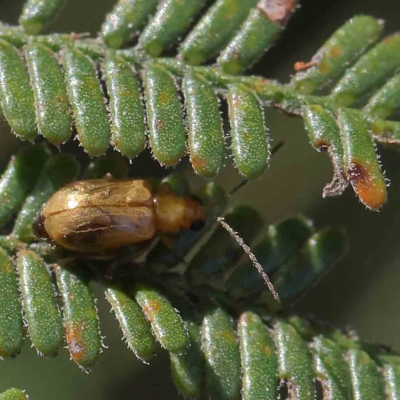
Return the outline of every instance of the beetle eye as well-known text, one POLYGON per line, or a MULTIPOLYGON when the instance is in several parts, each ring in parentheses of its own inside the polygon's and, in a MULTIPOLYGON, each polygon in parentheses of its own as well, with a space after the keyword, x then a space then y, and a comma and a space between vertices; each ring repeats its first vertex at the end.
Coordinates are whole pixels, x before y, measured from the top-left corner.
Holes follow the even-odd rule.
POLYGON ((199 231, 203 228, 205 224, 204 220, 200 219, 197 219, 193 221, 190 228, 191 231, 199 231))

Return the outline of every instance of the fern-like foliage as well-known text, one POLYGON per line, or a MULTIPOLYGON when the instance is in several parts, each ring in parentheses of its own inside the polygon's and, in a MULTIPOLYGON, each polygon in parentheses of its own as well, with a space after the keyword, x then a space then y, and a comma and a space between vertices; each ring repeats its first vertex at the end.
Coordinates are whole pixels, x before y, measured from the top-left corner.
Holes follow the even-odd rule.
MULTIPOLYGON (((102 341, 96 305, 91 286, 94 282, 100 285, 118 321, 127 345, 139 359, 149 363, 160 347, 169 352, 172 378, 179 392, 189 398, 199 398, 206 393, 212 399, 245 399, 274 399, 287 392, 290 399, 314 399, 321 385, 325 399, 341 399, 362 398, 367 393, 375 399, 383 398, 385 391, 394 399, 400 392, 400 359, 383 348, 362 343, 351 331, 346 333, 290 315, 281 305, 288 306, 321 277, 347 248, 346 238, 342 230, 331 228, 316 231, 311 222, 303 217, 292 217, 265 228, 258 212, 247 206, 238 206, 228 210, 224 217, 243 237, 246 243, 253 244, 254 252, 279 293, 282 304, 277 303, 266 289, 260 277, 241 249, 221 227, 217 227, 188 264, 183 259, 206 232, 212 230, 216 213, 221 214, 226 206, 226 194, 214 183, 208 183, 196 193, 206 205, 208 215, 203 232, 181 232, 170 245, 158 240, 141 258, 137 258, 137 248, 130 248, 115 259, 103 260, 83 259, 50 244, 36 241, 32 233, 32 222, 40 207, 59 186, 76 179, 102 177, 107 171, 120 178, 129 177, 129 169, 125 161, 115 154, 96 159, 81 171, 75 157, 69 153, 53 154, 43 145, 35 145, 23 149, 12 158, 0 181, 0 218, 4 236, 0 236, 0 355, 5 358, 17 355, 21 348, 25 328, 39 355, 56 356, 65 339, 72 359, 83 369, 91 368, 102 352, 102 341), (9 223, 16 214, 15 223, 9 223)), ((175 193, 185 196, 191 194, 187 181, 177 173, 163 179, 175 193)), ((22 392, 13 389, 1 395, 11 394, 23 396, 22 392)))
POLYGON ((262 109, 272 106, 303 117, 313 146, 318 150, 327 150, 334 166, 334 179, 324 189, 323 196, 334 196, 342 193, 350 183, 361 201, 370 209, 378 210, 387 199, 386 184, 375 149, 374 142, 398 146, 400 127, 398 122, 386 120, 399 112, 398 96, 400 57, 400 35, 394 34, 376 43, 383 30, 383 22, 368 16, 356 16, 336 31, 318 51, 311 61, 296 63, 297 72, 288 85, 258 77, 237 75, 254 64, 276 38, 295 9, 295 1, 218 0, 214 3, 190 0, 140 1, 120 1, 106 18, 98 38, 91 39, 81 35, 37 35, 48 23, 63 2, 31 0, 27 2, 20 20, 22 27, 2 26, 0 30, 0 98, 4 114, 13 131, 23 139, 34 140, 38 133, 57 146, 70 138, 73 118, 78 138, 84 149, 92 156, 102 156, 110 144, 128 158, 133 158, 148 144, 154 156, 164 166, 174 166, 188 151, 194 170, 204 177, 213 177, 224 164, 226 143, 220 116, 219 98, 227 100, 233 158, 240 173, 248 179, 259 177, 267 165, 271 146, 262 109), (215 65, 200 66, 215 61, 215 65), (176 52, 174 57, 163 56, 176 52))

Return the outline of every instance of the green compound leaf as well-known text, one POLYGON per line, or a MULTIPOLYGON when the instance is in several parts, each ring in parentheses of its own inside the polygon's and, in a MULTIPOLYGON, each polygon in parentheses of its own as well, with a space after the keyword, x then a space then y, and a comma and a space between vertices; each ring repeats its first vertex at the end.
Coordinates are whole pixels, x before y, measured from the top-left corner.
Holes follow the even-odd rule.
MULTIPOLYGON (((100 284, 120 326, 121 334, 134 354, 140 359, 151 363, 153 354, 163 351, 169 351, 172 379, 180 393, 188 398, 239 399, 276 398, 282 381, 286 383, 292 399, 316 398, 316 380, 320 382, 327 397, 334 399, 351 398, 348 393, 373 393, 380 399, 384 390, 394 400, 400 391, 400 357, 390 352, 366 345, 345 334, 290 315, 286 319, 284 309, 272 302, 260 278, 243 258, 243 252, 226 232, 217 228, 209 243, 205 242, 188 265, 184 261, 185 256, 208 229, 215 218, 210 216, 203 232, 181 232, 172 249, 165 245, 155 245, 142 261, 132 258, 135 249, 128 249, 127 256, 111 260, 71 259, 72 254, 50 244, 16 237, 11 226, 7 235, 0 236, 0 349, 2 358, 18 355, 22 344, 23 330, 14 257, 19 275, 21 299, 30 340, 43 355, 53 356, 58 352, 64 335, 72 358, 83 369, 93 368, 101 352, 101 336, 94 297, 90 285, 92 281, 100 284), (206 256, 211 260, 220 260, 211 269, 205 264, 206 256), (242 271, 243 286, 236 276, 237 271, 242 271), (62 306, 62 316, 58 308, 59 300, 62 306), (55 282, 50 278, 54 272, 55 282)), ((293 217, 267 227, 259 242, 253 243, 256 236, 263 228, 263 222, 257 212, 248 206, 238 206, 227 212, 226 217, 255 250, 264 269, 269 273, 282 299, 287 303, 295 301, 308 287, 325 274, 347 247, 343 230, 332 228, 316 231, 309 220, 302 217, 293 217)), ((113 170, 121 176, 129 177, 130 169, 123 163, 114 162, 121 159, 112 153, 89 163, 80 176, 95 178, 113 170)), ((198 191, 208 211, 223 208, 226 201, 223 191, 214 183, 208 183, 198 191), (224 203, 216 206, 216 199, 224 203)), ((177 194, 187 197, 191 192, 188 183, 181 175, 174 174, 162 180, 177 194)), ((42 151, 42 158, 49 161, 43 166, 43 174, 60 158, 76 166, 76 160, 68 154, 49 156, 47 151, 42 151)), ((25 192, 19 204, 21 216, 28 198, 34 204, 44 197, 40 191, 25 192)), ((46 197, 56 186, 46 186, 46 197)), ((10 219, 18 207, 5 214, 10 219)), ((20 190, 18 185, 11 190, 20 190)))
MULTIPOLYGON (((251 275, 250 286, 240 288, 240 307, 233 307, 238 291, 231 290, 232 282, 228 279, 241 263, 242 250, 226 231, 219 226, 214 232, 209 243, 200 248, 189 266, 181 261, 215 221, 214 212, 222 212, 226 203, 226 194, 214 183, 208 183, 198 191, 208 214, 205 231, 196 232, 181 232, 172 248, 161 242, 153 248, 135 268, 126 268, 126 258, 122 257, 113 262, 77 258, 57 247, 33 240, 21 241, 14 233, 16 228, 9 227, 9 235, 0 236, 1 286, 0 303, 7 306, 0 308, 0 348, 3 358, 19 354, 22 340, 21 306, 18 300, 17 278, 12 257, 17 256, 21 298, 29 335, 36 348, 44 355, 53 356, 59 350, 64 330, 70 356, 82 369, 93 367, 101 352, 101 338, 94 297, 90 285, 91 281, 99 282, 120 326, 121 334, 134 354, 147 363, 162 346, 170 355, 172 378, 180 392, 186 397, 199 398, 205 393, 216 399, 225 398, 238 399, 240 395, 250 399, 260 396, 275 396, 278 390, 278 367, 273 340, 275 333, 273 326, 264 322, 272 318, 277 305, 265 300, 265 291, 261 279, 248 264, 245 271, 251 275), (217 260, 214 266, 204 263, 208 260, 217 260), (49 272, 55 275, 55 288, 49 272), (62 317, 58 309, 59 300, 62 306, 62 317)), ((296 292, 290 280, 285 279, 279 284, 283 299, 293 301, 305 288, 306 284, 315 280, 340 256, 346 239, 340 230, 328 230, 315 233, 309 220, 297 216, 268 227, 259 246, 255 246, 264 270, 293 277, 301 271, 305 276, 296 292), (304 248, 312 261, 307 269, 290 272, 291 258, 303 259, 304 248)), ((18 225, 26 211, 26 204, 37 205, 57 189, 58 185, 50 185, 47 176, 51 170, 65 173, 68 165, 70 177, 78 172, 75 157, 65 153, 61 155, 48 155, 40 162, 44 171, 38 181, 35 170, 30 171, 40 185, 45 176, 43 191, 35 189, 23 196, 19 204, 20 212, 16 219, 18 225)), ((225 217, 251 246, 264 224, 259 214, 249 206, 238 206, 227 212, 225 217)), ((110 171, 126 179, 128 171, 126 163, 118 163, 115 154, 91 161, 83 170, 82 177, 98 178, 110 171)), ((180 196, 188 196, 191 192, 187 180, 178 174, 173 174, 160 181, 180 196)), ((37 154, 38 147, 32 147, 21 152, 25 156, 37 154)), ((131 263, 135 248, 126 253, 131 263)), ((292 318, 293 330, 302 325, 292 318)), ((312 365, 311 356, 308 361, 312 365)))
POLYGON ((383 30, 383 22, 370 16, 357 15, 334 32, 309 62, 296 62, 296 73, 288 85, 260 77, 239 75, 252 66, 274 42, 297 7, 296 0, 274 1, 270 0, 164 1, 120 0, 106 18, 99 38, 89 38, 85 35, 68 34, 32 35, 44 27, 35 21, 50 20, 61 4, 61 0, 31 1, 25 7, 42 15, 28 18, 25 28, 0 25, 0 99, 5 117, 16 134, 31 141, 39 132, 54 144, 64 143, 70 137, 71 109, 77 136, 86 152, 93 157, 104 154, 109 145, 131 160, 149 145, 155 158, 164 166, 174 166, 188 153, 195 172, 204 177, 214 177, 224 164, 226 146, 220 120, 220 98, 226 98, 229 104, 229 115, 234 162, 245 179, 258 178, 268 165, 270 140, 264 117, 265 108, 271 106, 303 117, 312 146, 318 150, 327 150, 334 168, 333 180, 323 189, 323 197, 340 195, 350 184, 363 204, 376 211, 386 202, 385 181, 377 168, 378 160, 373 143, 382 143, 397 148, 400 144, 400 123, 386 119, 395 117, 400 107, 398 99, 400 59, 398 34, 389 35, 376 44, 383 30), (352 169, 348 159, 349 142, 361 165, 372 163, 371 175, 361 184, 348 169, 352 169), (213 61, 214 65, 200 66, 213 61))
MULTIPOLYGON (((141 87, 148 69, 158 72, 170 96, 177 133, 170 129, 178 155, 159 139, 164 127, 153 113, 153 130, 149 129, 152 150, 162 164, 175 165, 185 152, 185 126, 190 127, 190 109, 194 100, 203 107, 210 106, 217 135, 209 147, 211 133, 201 138, 195 126, 192 122, 192 157, 195 148, 203 158, 202 169, 194 165, 197 173, 209 177, 218 171, 224 151, 215 106, 218 97, 229 97, 238 87, 252 117, 248 122, 244 113, 234 134, 236 164, 246 177, 257 177, 265 167, 260 155, 268 145, 265 127, 260 118, 253 118, 269 105, 304 117, 312 146, 319 149, 326 147, 335 167, 334 180, 342 179, 336 191, 325 190, 326 195, 339 194, 350 182, 362 201, 372 209, 378 209, 386 200, 386 187, 372 142, 388 144, 394 148, 400 144, 400 123, 386 119, 397 113, 398 35, 393 35, 373 46, 382 31, 382 22, 369 16, 357 16, 334 33, 310 63, 297 63, 298 72, 288 86, 253 76, 234 76, 252 65, 277 36, 294 9, 294 1, 279 2, 280 9, 264 1, 218 0, 214 2, 143 1, 137 0, 120 1, 104 23, 101 35, 103 42, 77 35, 59 34, 30 37, 46 27, 63 3, 57 0, 31 1, 26 4, 20 27, 0 26, 0 102, 9 125, 23 139, 34 140, 39 132, 56 146, 69 138, 70 107, 81 144, 91 156, 102 155, 110 144, 129 158, 135 157, 143 148, 149 120, 149 105, 157 93, 146 92, 142 103, 141 87), (204 83, 194 98, 183 85, 188 76, 204 83), (256 127, 261 148, 251 148, 247 133, 256 127), (122 50, 109 50, 129 45, 136 34, 139 46, 122 50), (180 53, 174 58, 152 58, 175 50, 180 53), (354 165, 362 165, 368 176, 354 172, 354 165), (177 50, 177 37, 185 34, 191 29, 177 50), (206 62, 217 61, 217 66, 193 66, 206 62), (105 83, 99 79, 99 70, 104 74, 105 83), (241 160, 242 150, 251 154, 241 160), (126 110, 136 109, 133 118, 126 110), (126 93, 120 89, 126 86, 132 88, 126 93), (314 95, 324 89, 328 95, 314 95), (364 76, 359 72, 365 69, 370 72, 364 76)), ((144 305, 154 300, 163 310, 146 309, 144 315, 129 289, 108 285, 105 291, 121 325, 121 331, 139 357, 145 359, 153 353, 154 340, 162 342, 160 331, 178 332, 175 339, 167 336, 174 381, 182 394, 189 397, 234 398, 256 398, 278 390, 277 376, 288 381, 290 398, 316 398, 315 379, 319 380, 327 396, 347 398, 349 387, 354 398, 398 398, 400 390, 398 365, 399 358, 382 350, 382 354, 338 331, 330 332, 300 320, 276 315, 262 288, 255 283, 253 271, 248 263, 243 276, 249 273, 248 286, 242 287, 230 279, 240 270, 240 249, 221 238, 223 259, 216 269, 220 276, 216 286, 213 272, 185 265, 184 257, 204 233, 182 232, 170 249, 166 242, 155 245, 148 256, 127 275, 121 264, 110 274, 131 287, 146 281, 145 291, 140 298, 144 305), (179 317, 181 306, 169 292, 184 292, 194 318, 179 317), (198 334, 204 326, 210 327, 208 337, 198 334), (266 353, 253 352, 261 344, 266 344, 266 353), (145 315, 156 320, 153 324, 154 336, 145 315), (274 354, 278 354, 278 368, 273 368, 274 354), (278 339, 274 345, 267 334, 278 339), (210 312, 210 298, 215 303, 210 312)), ((55 271, 63 306, 63 320, 70 352, 77 364, 88 369, 97 359, 102 345, 90 281, 108 282, 110 270, 102 270, 100 261, 77 261, 75 266, 51 265, 66 254, 48 244, 33 242, 30 235, 17 237, 5 226, 0 241, 2 266, 0 301, 7 316, 0 327, 0 344, 5 357, 18 353, 22 338, 20 306, 16 294, 17 286, 12 256, 28 254, 37 264, 22 279, 37 273, 48 280, 42 295, 35 292, 35 281, 26 286, 21 296, 27 318, 29 333, 40 320, 44 330, 47 320, 26 305, 29 297, 52 310, 47 313, 54 318, 55 292, 49 290, 48 271, 55 271)), ((291 238, 279 224, 269 227, 266 239, 257 246, 263 267, 278 283, 286 301, 291 302, 328 269, 346 248, 343 231, 331 229, 315 233, 307 220, 292 222, 288 224, 298 233, 291 238), (294 279, 302 270, 301 279, 294 279)), ((34 208, 51 194, 52 184, 43 184, 46 193, 40 197, 36 184, 39 173, 43 175, 48 151, 39 147, 36 154, 28 157, 23 151, 12 161, 0 182, 0 222, 3 227, 26 204, 35 204, 23 219, 22 210, 17 218, 30 233, 29 221, 35 216, 34 208)), ((120 158, 106 156, 91 164, 81 177, 101 177, 110 171, 115 176, 127 176, 127 166, 120 158)), ((211 227, 213 214, 220 215, 226 199, 217 185, 207 185, 198 192, 209 208, 206 226, 211 227), (222 200, 217 207, 212 199, 222 200)), ((239 217, 239 229, 250 246, 263 224, 256 216, 248 229, 240 224, 250 212, 239 217)), ((204 262, 206 249, 211 259, 220 256, 218 245, 209 242, 199 251, 204 262)), ((188 193, 184 182, 174 177, 169 182, 175 192, 188 193)), ((169 118, 168 105, 157 100, 152 108, 169 118)), ((37 329, 36 342, 49 345, 48 338, 37 329)), ((47 349, 49 356, 56 346, 54 340, 47 349)))

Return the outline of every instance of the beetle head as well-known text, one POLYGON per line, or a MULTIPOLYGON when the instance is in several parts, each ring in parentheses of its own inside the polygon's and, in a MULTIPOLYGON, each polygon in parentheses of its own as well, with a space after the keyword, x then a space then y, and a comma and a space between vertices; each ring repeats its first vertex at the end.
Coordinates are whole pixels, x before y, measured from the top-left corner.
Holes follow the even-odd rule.
POLYGON ((169 190, 164 189, 157 194, 155 199, 157 219, 157 229, 166 233, 176 233, 182 230, 200 231, 204 226, 205 216, 205 210, 200 199, 193 197, 184 198, 176 195, 169 190))

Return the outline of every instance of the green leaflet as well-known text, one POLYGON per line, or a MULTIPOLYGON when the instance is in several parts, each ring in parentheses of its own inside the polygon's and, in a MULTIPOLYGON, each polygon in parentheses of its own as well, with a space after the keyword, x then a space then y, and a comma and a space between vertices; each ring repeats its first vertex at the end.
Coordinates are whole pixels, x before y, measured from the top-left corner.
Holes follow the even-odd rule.
POLYGON ((89 285, 88 278, 85 276, 84 271, 77 270, 76 266, 72 264, 62 267, 58 265, 54 266, 57 281, 57 285, 62 299, 65 333, 66 339, 71 357, 77 364, 83 368, 89 368, 96 362, 101 351, 101 340, 96 308, 89 285))
POLYGON ((199 328, 193 321, 185 321, 190 338, 190 348, 181 354, 170 353, 171 367, 171 374, 175 385, 183 396, 191 398, 199 398, 203 390, 203 378, 204 358, 201 347, 201 337, 199 328))
POLYGON ((400 395, 400 361, 398 356, 390 355, 385 355, 380 357, 380 360, 383 364, 383 374, 385 382, 385 392, 387 395, 389 400, 396 400, 400 395))
POLYGON ((239 338, 242 370, 242 400, 255 400, 259 399, 274 400, 278 397, 277 378, 277 358, 273 342, 266 327, 260 318, 255 313, 247 312, 240 316, 238 327, 238 334, 239 338))
POLYGON ((225 152, 225 147, 224 136, 219 108, 219 102, 217 96, 208 83, 202 76, 192 72, 188 72, 183 79, 182 88, 185 98, 185 103, 187 115, 188 135, 188 141, 190 161, 196 173, 205 177, 214 177, 223 165, 225 152))
POLYGON ((387 194, 386 183, 380 168, 379 162, 371 139, 368 134, 368 125, 358 112, 348 109, 340 109, 338 117, 338 122, 345 154, 345 171, 348 175, 348 179, 352 185, 354 190, 361 201, 369 208, 373 210, 377 210, 386 202, 387 194))
POLYGON ((29 77, 20 55, 18 51, 8 43, 0 39, 0 100, 4 115, 12 130, 20 137, 25 140, 33 141, 37 135, 37 128, 35 118, 34 97, 29 82, 29 77))
POLYGON ((397 74, 392 78, 373 95, 370 99, 368 103, 364 108, 365 112, 373 116, 378 118, 385 119, 392 116, 400 111, 400 102, 398 94, 400 90, 400 74, 397 74))
POLYGON ((269 48, 283 29, 286 21, 294 10, 296 6, 296 2, 292 0, 287 0, 269 9, 267 2, 259 2, 256 8, 251 9, 248 16, 236 34, 228 45, 221 53, 218 59, 218 63, 227 73, 236 75, 249 68, 262 56, 264 51, 269 48))
POLYGON ((187 63, 191 65, 198 65, 203 63, 216 55, 226 45, 235 34, 237 29, 245 19, 250 9, 256 5, 257 0, 217 0, 208 10, 188 35, 180 47, 180 54, 187 63))
POLYGON ((160 4, 153 18, 143 31, 139 38, 139 46, 153 57, 157 57, 168 47, 175 45, 181 35, 184 34, 190 24, 192 19, 201 9, 207 1, 203 0, 163 0, 160 4))
POLYGON ((155 336, 162 346, 170 352, 176 354, 182 353, 189 346, 189 336, 185 325, 182 319, 169 302, 163 295, 153 288, 143 285, 137 284, 133 290, 133 294, 136 300, 142 309, 146 317, 150 322, 155 336))
POLYGON ((223 309, 216 308, 209 311, 205 316, 201 327, 202 347, 205 357, 206 383, 210 399, 229 400, 239 399, 240 386, 241 382, 240 373, 240 355, 232 319, 223 309))
POLYGON ((273 276, 272 281, 282 301, 289 301, 296 298, 307 288, 311 287, 317 279, 321 278, 322 273, 326 273, 326 268, 332 265, 347 249, 347 243, 345 235, 340 229, 328 228, 312 235, 303 248, 282 266, 273 276))
POLYGON ((337 78, 364 52, 367 47, 377 40, 383 30, 383 23, 374 17, 362 16, 356 16, 339 28, 324 44, 313 57, 311 62, 311 66, 303 71, 297 73, 292 80, 294 87, 304 93, 311 93, 324 85, 337 78))
POLYGON ((59 12, 63 7, 65 3, 65 0, 28 0, 25 4, 21 15, 19 19, 19 23, 23 26, 25 31, 29 34, 35 35, 39 33, 49 25, 56 17, 59 12))
POLYGON ((112 53, 108 53, 103 66, 110 104, 112 143, 116 149, 123 155, 129 158, 134 158, 144 149, 146 142, 146 133, 145 118, 140 89, 140 83, 130 64, 112 53))
POLYGON ((373 90, 380 87, 388 78, 392 76, 394 72, 400 68, 400 34, 395 34, 385 38, 357 61, 353 67, 348 70, 332 91, 332 98, 341 106, 350 106, 367 94, 373 90))
POLYGON ((163 68, 154 64, 148 64, 143 75, 148 120, 149 134, 149 139, 152 150, 155 157, 162 165, 169 166, 173 166, 184 156, 186 151, 185 144, 185 130, 180 102, 177 94, 175 81, 172 75, 163 68))
POLYGON ((0 249, 0 357, 8 357, 17 355, 21 349, 22 343, 23 326, 17 283, 17 277, 14 270, 13 261, 6 253, 3 249, 0 249))
POLYGON ((345 362, 341 349, 331 340, 321 336, 315 338, 311 346, 314 362, 314 368, 317 378, 322 384, 326 398, 326 400, 349 400, 353 397, 351 395, 350 376, 349 369, 345 362))
POLYGON ((158 2, 157 0, 118 0, 113 9, 106 17, 101 29, 101 37, 107 45, 113 48, 119 48, 127 44, 133 35, 146 24, 149 15, 153 14, 156 9, 158 2))
POLYGON ((151 358, 155 351, 155 342, 151 333, 149 326, 141 309, 134 299, 127 295, 123 289, 117 285, 109 282, 104 282, 104 289, 106 297, 110 304, 119 322, 125 340, 130 348, 138 358, 146 361, 151 358))
POLYGON ((353 398, 358 399, 384 400, 385 398, 383 381, 376 365, 367 353, 358 349, 351 349, 347 354, 353 390, 353 398))
POLYGON ((47 356, 55 356, 62 342, 63 338, 62 319, 55 298, 55 291, 48 271, 44 262, 35 252, 24 250, 18 253, 17 263, 20 285, 19 285, 23 300, 23 310, 29 326, 28 331, 32 342, 40 354, 47 356))
MULTIPOLYGON (((273 273, 299 249, 312 234, 314 231, 311 221, 301 217, 287 218, 275 225, 270 225, 265 235, 261 241, 252 248, 253 252, 267 274, 273 273)), ((264 283, 250 260, 245 258, 238 266, 230 276, 226 284, 227 289, 230 295, 236 298, 245 297, 252 293, 259 291, 264 288, 264 283)))
POLYGON ((70 45, 64 48, 61 55, 64 68, 68 95, 72 106, 74 118, 79 140, 86 151, 92 156, 99 156, 105 153, 109 145, 110 137, 111 136, 107 112, 103 95, 97 76, 95 64, 81 51, 70 45))
POLYGON ((264 112, 258 99, 254 92, 243 86, 234 85, 230 85, 228 89, 228 96, 229 118, 231 130, 232 142, 232 148, 235 162, 241 174, 247 179, 253 179, 260 176, 264 171, 267 166, 270 155, 270 145, 264 118, 264 112))
POLYGON ((324 187, 323 193, 323 197, 341 195, 346 188, 348 183, 345 178, 345 168, 344 151, 339 128, 332 114, 319 105, 303 106, 302 116, 304 120, 305 129, 307 130, 311 144, 317 151, 327 151, 333 165, 334 172, 332 181, 324 187))
POLYGON ((69 102, 65 85, 63 72, 61 70, 58 59, 53 51, 47 47, 39 43, 33 41, 25 47, 25 54, 32 87, 35 104, 36 120, 39 132, 41 134, 53 144, 57 146, 64 143, 70 138, 72 129, 72 123, 69 106, 69 102))
POLYGON ((315 381, 311 362, 306 344, 293 327, 286 323, 282 322, 278 322, 274 328, 274 339, 277 350, 279 378, 287 381, 288 389, 293 400, 310 400, 315 398, 315 381))

